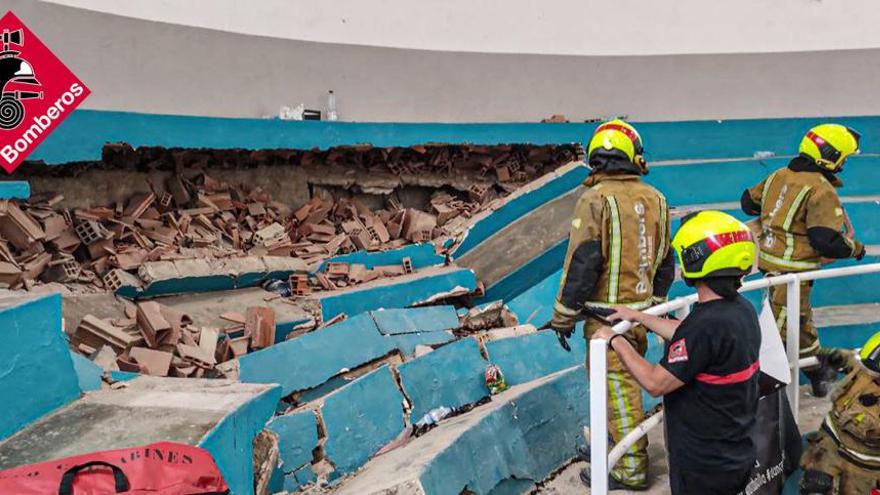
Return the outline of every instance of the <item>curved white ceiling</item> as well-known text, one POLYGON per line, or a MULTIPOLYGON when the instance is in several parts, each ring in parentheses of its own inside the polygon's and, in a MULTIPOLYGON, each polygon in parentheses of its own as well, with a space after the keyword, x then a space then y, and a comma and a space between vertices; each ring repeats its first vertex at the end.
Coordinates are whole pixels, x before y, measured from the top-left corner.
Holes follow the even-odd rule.
POLYGON ((875 0, 745 0, 727 1, 695 0, 270 0, 43 0, 48 2, 135 18, 261 36, 321 42, 447 51, 573 55, 636 55, 781 52, 875 48, 880 47, 880 11, 875 0))

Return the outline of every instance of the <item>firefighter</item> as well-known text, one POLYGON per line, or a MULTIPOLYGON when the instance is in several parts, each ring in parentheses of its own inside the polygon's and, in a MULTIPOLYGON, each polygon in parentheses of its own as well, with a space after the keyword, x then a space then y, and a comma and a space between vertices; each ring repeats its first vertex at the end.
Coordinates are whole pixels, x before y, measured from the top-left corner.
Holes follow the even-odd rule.
POLYGON ((757 454, 754 439, 759 396, 759 355, 761 344, 761 332, 755 308, 738 293, 742 279, 751 269, 757 254, 751 232, 746 225, 729 215, 719 211, 703 211, 684 217, 671 245, 678 256, 684 281, 697 289, 698 302, 683 321, 659 317, 621 307, 608 319, 629 321, 643 325, 668 342, 659 364, 649 363, 624 339, 607 325, 596 331, 594 338, 605 339, 637 381, 652 396, 663 396, 671 495, 737 495, 746 485, 757 454))
POLYGON ((824 421, 820 430, 808 437, 807 448, 801 460, 801 466, 804 472, 800 487, 802 494, 822 494, 859 495, 880 493, 880 331, 871 337, 862 348, 858 356, 852 355, 845 370, 848 374, 832 395, 832 408, 824 421))
MULTIPOLYGON (((799 154, 788 165, 773 172, 765 180, 743 192, 741 199, 742 210, 747 214, 759 217, 759 269, 768 276, 818 269, 822 264, 831 260, 851 257, 861 260, 865 253, 864 245, 855 239, 851 227, 844 234, 843 227, 849 223, 836 191, 843 183, 837 176, 842 170, 847 157, 858 152, 860 134, 855 131, 839 124, 821 124, 809 130, 800 143, 799 154)), ((834 349, 821 349, 813 322, 810 298, 812 281, 800 284, 800 357, 818 356, 820 365, 804 371, 811 382, 813 394, 819 398, 828 394, 828 384, 836 376, 831 362, 840 360, 834 349)), ((784 340, 787 319, 791 316, 786 314, 786 285, 779 285, 769 288, 771 306, 784 340)))
MULTIPOLYGON (((620 119, 601 124, 595 131, 588 146, 587 157, 592 172, 585 182, 587 189, 576 203, 560 289, 556 299, 551 325, 564 343, 573 333, 575 323, 585 317, 586 307, 608 307, 624 305, 634 309, 645 309, 658 299, 665 299, 674 277, 674 263, 669 245, 670 225, 666 199, 661 193, 641 180, 648 170, 643 154, 642 140, 634 127, 620 119)), ((609 432, 616 443, 644 419, 641 389, 613 352, 608 360, 609 432)), ((611 471, 611 488, 647 489, 647 440, 642 440, 627 452, 611 471)), ((643 356, 647 349, 646 330, 636 326, 625 336, 643 356)), ((587 319, 583 328, 588 339, 602 324, 587 319)), ((588 473, 582 473, 583 482, 589 483, 588 473)))

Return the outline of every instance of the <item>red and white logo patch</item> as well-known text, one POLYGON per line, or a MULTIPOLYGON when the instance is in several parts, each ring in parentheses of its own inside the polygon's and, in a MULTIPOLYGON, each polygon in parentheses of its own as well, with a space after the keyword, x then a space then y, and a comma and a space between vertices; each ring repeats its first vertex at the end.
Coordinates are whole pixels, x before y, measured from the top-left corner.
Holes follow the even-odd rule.
POLYGON ((684 362, 688 360, 688 354, 686 346, 686 342, 684 338, 670 344, 668 353, 667 358, 667 362, 670 363, 684 362))
POLYGON ((0 54, 0 158, 0 166, 10 173, 78 106, 86 99, 91 91, 11 12, 7 12, 0 20, 0 43, 2 47, 0 54))

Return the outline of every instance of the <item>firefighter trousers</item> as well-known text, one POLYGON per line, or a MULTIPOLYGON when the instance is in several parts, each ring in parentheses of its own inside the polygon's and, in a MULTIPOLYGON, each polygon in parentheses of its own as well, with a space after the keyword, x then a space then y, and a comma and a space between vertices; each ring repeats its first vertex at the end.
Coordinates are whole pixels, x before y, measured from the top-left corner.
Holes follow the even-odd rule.
MULTIPOLYGON (((642 422, 645 418, 641 389, 635 379, 625 368, 615 352, 609 349, 608 356, 608 429, 611 439, 615 444, 642 422)), ((647 486, 648 446, 646 435, 624 453, 619 462, 611 468, 610 475, 619 481, 629 486, 647 486)), ((646 329, 641 326, 636 326, 625 334, 626 338, 643 357, 647 350, 647 340, 646 329)), ((588 340, 601 324, 593 320, 586 320, 584 326, 585 336, 588 340)))
MULTIPOLYGON (((800 358, 815 356, 819 352, 820 346, 816 329, 813 323, 811 301, 812 280, 800 283, 800 358)), ((786 304, 787 294, 787 285, 769 286, 769 296, 772 310, 774 315, 784 343, 786 338, 787 322, 791 316, 787 314, 786 304)), ((779 275, 779 273, 767 273, 767 276, 779 275)))

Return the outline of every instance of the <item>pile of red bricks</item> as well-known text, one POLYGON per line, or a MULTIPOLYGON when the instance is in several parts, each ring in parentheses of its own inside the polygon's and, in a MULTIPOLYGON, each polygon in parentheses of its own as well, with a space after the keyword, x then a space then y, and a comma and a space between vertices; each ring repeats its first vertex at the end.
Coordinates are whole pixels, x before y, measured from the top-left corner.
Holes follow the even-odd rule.
POLYGON ((275 343, 275 315, 270 307, 249 307, 244 315, 237 313, 225 313, 220 317, 230 322, 225 328, 196 327, 189 316, 157 302, 147 301, 127 308, 124 316, 112 319, 103 319, 87 314, 70 336, 71 344, 107 371, 118 370, 160 376, 189 377, 234 377, 236 372, 235 359, 250 351, 269 347, 275 343))
MULTIPOLYGON (((138 283, 137 268, 146 261, 244 256, 293 256, 312 262, 355 250, 386 250, 417 242, 428 242, 453 232, 458 225, 497 198, 514 190, 522 183, 579 157, 580 146, 536 146, 520 145, 482 146, 425 145, 406 148, 339 147, 328 150, 222 150, 143 148, 134 149, 126 145, 107 145, 102 162, 94 167, 161 168, 189 171, 175 173, 161 184, 149 183, 149 192, 139 193, 112 205, 88 208, 61 208, 64 197, 56 194, 37 194, 26 202, 0 201, 0 287, 29 288, 39 282, 77 283, 108 290, 138 283), (468 181, 467 190, 436 189, 427 206, 406 207, 395 194, 385 194, 382 208, 368 207, 351 191, 334 194, 316 187, 310 202, 294 210, 261 189, 218 181, 197 167, 218 165, 245 168, 263 164, 291 164, 297 166, 345 166, 360 174, 379 172, 454 175, 468 173, 486 180, 468 181)), ((44 173, 76 173, 69 170, 44 173)))

